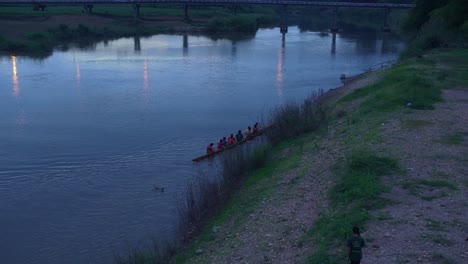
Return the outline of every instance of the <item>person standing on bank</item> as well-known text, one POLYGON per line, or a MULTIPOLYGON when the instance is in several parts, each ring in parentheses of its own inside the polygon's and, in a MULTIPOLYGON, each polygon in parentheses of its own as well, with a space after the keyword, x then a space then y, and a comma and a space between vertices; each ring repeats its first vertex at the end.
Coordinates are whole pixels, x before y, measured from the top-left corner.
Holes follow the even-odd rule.
POLYGON ((360 262, 362 258, 362 248, 365 247, 365 242, 363 238, 361 237, 359 229, 357 226, 354 226, 352 230, 354 235, 350 237, 347 242, 348 252, 348 261, 352 264, 360 264, 360 262))

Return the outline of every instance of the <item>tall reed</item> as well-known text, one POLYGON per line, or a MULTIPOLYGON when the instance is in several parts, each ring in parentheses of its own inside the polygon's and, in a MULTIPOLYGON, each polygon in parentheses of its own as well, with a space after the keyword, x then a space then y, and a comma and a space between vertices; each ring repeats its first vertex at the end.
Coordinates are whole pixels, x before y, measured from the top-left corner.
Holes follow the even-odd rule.
POLYGON ((276 108, 272 111, 270 123, 274 125, 271 128, 267 130, 267 135, 268 141, 275 145, 284 140, 296 137, 305 133, 317 130, 325 121, 325 112, 321 102, 317 99, 323 94, 323 89, 312 94, 306 98, 302 104, 290 102, 276 108))

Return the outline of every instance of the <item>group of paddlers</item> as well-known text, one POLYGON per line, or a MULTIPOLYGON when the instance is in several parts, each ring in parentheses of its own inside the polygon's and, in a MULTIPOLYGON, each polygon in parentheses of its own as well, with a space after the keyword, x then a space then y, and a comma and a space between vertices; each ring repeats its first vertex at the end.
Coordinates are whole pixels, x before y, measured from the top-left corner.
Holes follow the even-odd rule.
MULTIPOLYGON (((226 136, 221 139, 220 139, 217 145, 217 149, 218 151, 223 150, 223 149, 243 140, 245 139, 243 138, 248 138, 253 136, 259 133, 260 127, 260 126, 257 121, 252 128, 249 125, 245 130, 243 134, 241 130, 238 130, 237 135, 231 134, 226 140, 226 136)), ((210 143, 207 147, 206 151, 208 155, 209 154, 215 151, 214 148, 214 143, 210 143)))

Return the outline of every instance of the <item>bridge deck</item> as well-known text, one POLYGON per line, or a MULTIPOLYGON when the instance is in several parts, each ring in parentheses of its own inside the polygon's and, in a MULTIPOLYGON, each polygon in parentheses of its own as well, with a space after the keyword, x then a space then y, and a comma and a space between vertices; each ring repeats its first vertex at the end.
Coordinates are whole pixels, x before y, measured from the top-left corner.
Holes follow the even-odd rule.
POLYGON ((369 8, 411 8, 415 6, 414 4, 404 4, 382 3, 367 3, 345 2, 331 2, 309 1, 283 0, 0 0, 0 4, 25 4, 29 3, 54 4, 90 4, 111 3, 115 4, 134 3, 149 3, 194 4, 246 4, 251 5, 255 4, 264 5, 285 5, 308 6, 344 7, 369 8))

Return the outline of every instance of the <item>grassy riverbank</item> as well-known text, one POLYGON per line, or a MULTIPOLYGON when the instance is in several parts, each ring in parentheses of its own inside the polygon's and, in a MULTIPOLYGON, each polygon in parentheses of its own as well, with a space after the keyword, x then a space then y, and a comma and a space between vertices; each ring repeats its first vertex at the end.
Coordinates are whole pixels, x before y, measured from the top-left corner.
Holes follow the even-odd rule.
POLYGON ((453 261, 443 263, 463 263, 463 242, 457 243, 466 225, 466 196, 467 180, 463 172, 466 168, 466 138, 468 134, 461 120, 451 119, 467 111, 468 80, 464 74, 468 69, 468 50, 463 50, 432 51, 421 58, 408 59, 387 70, 375 72, 330 93, 327 100, 328 125, 322 130, 285 141, 273 148, 271 157, 265 167, 250 174, 241 189, 234 194, 227 206, 207 223, 201 233, 175 258, 174 263, 345 263, 345 241, 353 225, 359 225, 364 231, 369 246, 364 255, 372 263, 412 263, 415 259, 431 262, 442 260, 453 261), (440 205, 450 201, 458 205, 455 214, 438 214, 440 205), (443 131, 438 128, 446 126, 444 118, 433 120, 432 117, 441 115, 446 107, 451 107, 451 115, 444 117, 454 123, 443 131), (440 154, 441 146, 451 153, 450 172, 445 164, 447 157, 440 154), (407 236, 411 236, 411 252, 402 247, 407 236), (401 228, 414 229, 401 235, 388 231, 401 228), (419 134, 432 130, 430 137, 414 139, 419 134), (423 211, 407 211, 408 202, 423 211), (460 99, 448 98, 446 93, 459 93, 460 99), (448 223, 439 230, 433 228, 434 224, 448 223), (413 149, 427 148, 423 153, 413 153, 413 149), (425 250, 429 240, 432 253, 425 250), (437 159, 431 155, 441 155, 437 159), (414 221, 422 221, 415 226, 414 221), (422 164, 413 164, 416 160, 422 164))

